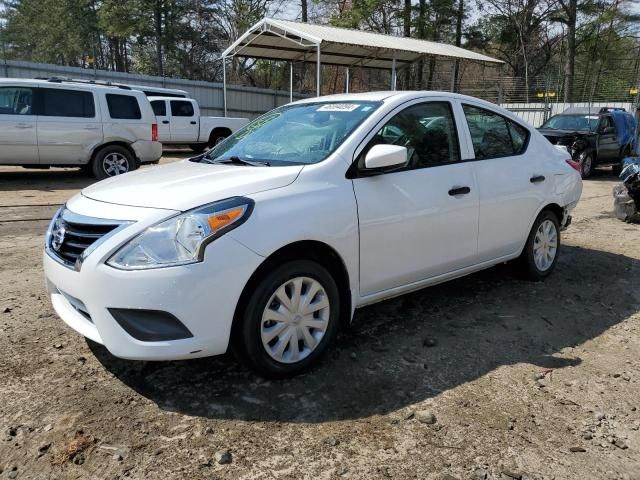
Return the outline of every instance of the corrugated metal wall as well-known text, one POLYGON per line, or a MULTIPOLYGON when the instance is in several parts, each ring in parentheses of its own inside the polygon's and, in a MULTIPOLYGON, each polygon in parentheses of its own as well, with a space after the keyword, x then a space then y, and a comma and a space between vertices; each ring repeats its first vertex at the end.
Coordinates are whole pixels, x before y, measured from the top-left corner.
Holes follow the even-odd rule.
MULTIPOLYGON (((199 103, 203 115, 218 116, 223 115, 223 97, 222 84, 202 81, 195 81, 107 71, 80 68, 18 61, 2 60, 0 64, 0 77, 21 78, 51 77, 55 76, 82 79, 92 79, 129 84, 144 85, 185 90, 199 103)), ((289 92, 238 86, 227 86, 228 116, 234 116, 254 118, 276 107, 289 102, 289 92)), ((294 100, 305 96, 294 93, 294 100)))

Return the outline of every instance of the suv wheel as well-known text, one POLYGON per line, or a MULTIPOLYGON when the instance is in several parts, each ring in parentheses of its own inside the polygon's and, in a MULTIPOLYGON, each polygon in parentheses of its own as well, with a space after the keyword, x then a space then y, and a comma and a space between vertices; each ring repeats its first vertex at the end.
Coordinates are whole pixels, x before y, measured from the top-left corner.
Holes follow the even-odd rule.
POLYGON ((100 150, 96 153, 92 162, 92 170, 94 177, 100 180, 110 177, 120 175, 136 169, 137 165, 131 153, 124 147, 116 145, 111 145, 100 150))
POLYGON ((251 295, 244 311, 238 319, 237 332, 234 336, 234 349, 241 361, 248 362, 250 367, 267 377, 280 378, 302 373, 316 363, 337 335, 340 311, 340 298, 337 286, 332 276, 325 268, 313 261, 299 260, 289 262, 274 270, 261 279, 251 295))
POLYGON ((536 281, 542 280, 549 276, 555 267, 558 257, 560 245, 560 231, 558 219, 554 213, 548 210, 544 210, 538 217, 534 223, 526 244, 524 249, 519 259, 521 270, 525 278, 536 281))

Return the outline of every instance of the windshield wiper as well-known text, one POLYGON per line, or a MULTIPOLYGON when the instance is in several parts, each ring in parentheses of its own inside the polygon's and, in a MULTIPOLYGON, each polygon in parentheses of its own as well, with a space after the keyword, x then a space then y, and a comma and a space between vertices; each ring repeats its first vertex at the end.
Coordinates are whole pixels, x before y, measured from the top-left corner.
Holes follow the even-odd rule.
POLYGON ((266 161, 254 161, 242 159, 237 156, 232 156, 228 158, 213 159, 208 159, 204 160, 208 163, 217 164, 215 163, 228 164, 242 165, 255 166, 270 166, 270 163, 266 161))

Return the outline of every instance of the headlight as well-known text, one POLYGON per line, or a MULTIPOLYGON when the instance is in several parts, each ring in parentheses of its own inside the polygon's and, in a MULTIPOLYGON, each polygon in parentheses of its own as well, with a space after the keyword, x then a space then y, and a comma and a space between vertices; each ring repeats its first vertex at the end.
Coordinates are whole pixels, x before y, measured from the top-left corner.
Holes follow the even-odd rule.
POLYGON ((147 269, 188 264, 202 261, 206 245, 222 235, 244 223, 250 215, 254 205, 253 200, 242 197, 235 197, 203 206, 176 216, 150 227, 123 246, 106 263, 118 269, 131 270, 147 269))

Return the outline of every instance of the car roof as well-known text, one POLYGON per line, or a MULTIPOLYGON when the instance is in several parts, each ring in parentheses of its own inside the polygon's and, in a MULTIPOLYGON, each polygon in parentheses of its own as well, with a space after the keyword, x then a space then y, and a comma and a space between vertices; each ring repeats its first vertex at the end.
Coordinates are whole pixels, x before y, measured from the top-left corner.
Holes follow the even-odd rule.
POLYGON ((144 95, 144 92, 133 89, 124 89, 116 85, 98 84, 81 82, 67 81, 53 81, 42 79, 9 78, 8 78, 0 78, 0 85, 21 85, 33 87, 65 88, 74 87, 84 88, 93 90, 112 91, 116 90, 120 93, 132 93, 138 96, 138 94, 144 95))
POLYGON ((150 95, 147 97, 149 101, 158 100, 178 100, 195 101, 194 99, 186 97, 167 96, 155 95, 150 95))

